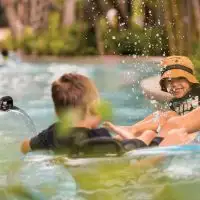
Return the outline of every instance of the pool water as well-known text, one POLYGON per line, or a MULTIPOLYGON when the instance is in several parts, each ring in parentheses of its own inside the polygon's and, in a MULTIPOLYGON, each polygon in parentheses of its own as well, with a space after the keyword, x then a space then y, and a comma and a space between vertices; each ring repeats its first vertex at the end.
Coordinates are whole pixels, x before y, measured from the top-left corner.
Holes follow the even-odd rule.
MULTIPOLYGON (((125 159, 114 158, 83 165, 79 164, 74 161, 67 160, 55 157, 51 152, 33 153, 23 156, 20 152, 20 143, 23 139, 35 135, 31 131, 27 121, 18 113, 7 112, 5 113, 0 113, 0 135, 1 139, 0 152, 0 199, 17 199, 21 200, 26 199, 58 199, 62 200, 73 199, 136 199, 138 200, 149 199, 189 199, 186 192, 191 192, 197 200, 198 188, 196 185, 200 184, 199 174, 198 155, 190 152, 185 154, 171 155, 157 167, 149 167, 141 168, 134 165, 135 159, 131 160, 132 165, 130 165, 130 159, 124 158, 125 159), (191 160, 189 168, 186 160, 191 160), (185 194, 181 188, 185 188, 185 194), (69 166, 69 162, 74 164, 69 166), (171 195, 170 198, 166 195, 171 195)), ((117 124, 128 125, 135 123, 153 111, 154 107, 150 100, 145 99, 142 91, 140 87, 140 81, 146 77, 153 75, 158 74, 157 64, 152 62, 137 62, 134 60, 128 62, 122 59, 118 62, 112 63, 93 63, 84 63, 79 60, 71 62, 55 62, 51 63, 37 62, 24 62, 14 59, 10 59, 6 66, 0 68, 0 96, 9 95, 13 97, 15 105, 26 111, 33 120, 38 132, 50 125, 56 120, 51 99, 50 88, 51 82, 64 73, 71 72, 75 72, 83 74, 94 80, 100 92, 102 98, 111 102, 114 110, 113 122, 117 124)))

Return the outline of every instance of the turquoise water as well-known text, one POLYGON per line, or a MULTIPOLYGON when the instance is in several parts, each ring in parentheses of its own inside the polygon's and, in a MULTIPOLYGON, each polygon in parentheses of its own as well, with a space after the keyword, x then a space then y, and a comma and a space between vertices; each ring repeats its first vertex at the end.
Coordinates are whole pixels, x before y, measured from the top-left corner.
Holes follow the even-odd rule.
MULTIPOLYGON (((194 199, 198 199, 199 195, 198 187, 200 183, 198 161, 199 157, 198 150, 194 151, 180 152, 172 151, 164 161, 154 167, 150 166, 141 167, 135 164, 136 158, 140 159, 151 152, 139 155, 134 155, 130 158, 109 158, 101 160, 92 160, 87 163, 87 160, 68 160, 62 157, 56 157, 49 153, 31 153, 24 157, 20 152, 20 143, 24 138, 33 136, 33 134, 26 124, 28 123, 20 114, 7 112, 9 113, 0 113, 0 163, 0 199, 15 199, 19 200, 28 199, 58 199, 62 200, 73 199, 77 200, 81 199, 132 199, 136 200, 151 199, 188 199, 187 193, 193 193, 194 199)), ((139 82, 144 78, 158 73, 155 63, 149 62, 127 62, 123 60, 113 63, 91 64, 93 61, 87 64, 80 61, 61 63, 56 62, 52 63, 31 63, 18 61, 10 59, 6 67, 0 68, 0 96, 8 95, 12 96, 16 105, 26 111, 34 121, 37 131, 40 131, 50 125, 56 120, 51 99, 50 88, 51 82, 66 72, 77 72, 88 76, 94 80, 100 92, 101 97, 112 102, 114 113, 114 123, 124 125, 131 124, 141 119, 154 110, 153 106, 150 101, 144 98, 139 82)), ((157 151, 156 155, 162 154, 157 151)))

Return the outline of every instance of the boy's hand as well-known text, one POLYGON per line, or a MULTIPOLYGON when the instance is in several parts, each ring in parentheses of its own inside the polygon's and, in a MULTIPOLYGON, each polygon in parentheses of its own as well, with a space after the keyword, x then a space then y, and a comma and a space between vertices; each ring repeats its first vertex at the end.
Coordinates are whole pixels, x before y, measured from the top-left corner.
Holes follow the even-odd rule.
POLYGON ((103 124, 104 127, 109 130, 115 132, 115 128, 116 126, 110 122, 109 121, 105 121, 103 124))
POLYGON ((31 152, 30 144, 30 140, 24 140, 21 145, 21 152, 25 154, 29 152, 30 150, 31 152))
POLYGON ((120 136, 120 138, 127 139, 133 139, 134 137, 134 136, 131 131, 129 131, 126 129, 122 127, 118 126, 116 126, 110 122, 106 121, 108 122, 105 122, 103 123, 104 127, 108 129, 116 134, 120 136))

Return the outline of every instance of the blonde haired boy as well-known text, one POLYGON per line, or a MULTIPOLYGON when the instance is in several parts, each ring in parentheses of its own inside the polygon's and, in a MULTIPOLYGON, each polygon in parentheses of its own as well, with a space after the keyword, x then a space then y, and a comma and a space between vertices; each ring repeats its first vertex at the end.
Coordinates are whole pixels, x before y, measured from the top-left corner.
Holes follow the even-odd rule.
POLYGON ((51 149, 53 150, 61 148, 65 148, 70 151, 74 151, 77 147, 78 143, 84 140, 97 137, 111 137, 108 131, 104 128, 97 128, 101 120, 97 114, 95 108, 95 104, 100 100, 98 91, 96 87, 92 81, 88 78, 82 75, 74 73, 69 73, 63 75, 57 80, 52 83, 51 91, 56 115, 57 115, 59 121, 53 124, 49 127, 34 137, 24 140, 21 145, 21 151, 24 153, 35 150, 51 149), (59 134, 60 127, 64 127, 68 127, 68 128, 62 137, 59 134), (70 121, 66 121, 70 116, 70 121))

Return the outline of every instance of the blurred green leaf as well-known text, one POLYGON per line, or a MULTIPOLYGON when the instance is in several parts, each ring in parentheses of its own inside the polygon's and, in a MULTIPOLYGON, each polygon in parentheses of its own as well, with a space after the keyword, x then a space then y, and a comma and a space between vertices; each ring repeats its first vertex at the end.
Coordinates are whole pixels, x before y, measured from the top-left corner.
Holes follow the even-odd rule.
POLYGON ((59 122, 56 128, 57 132, 57 137, 60 138, 65 137, 67 135, 70 128, 73 127, 74 123, 73 122, 73 118, 70 112, 67 112, 65 115, 64 114, 60 123, 59 122))
POLYGON ((101 101, 101 102, 97 104, 97 109, 96 107, 97 114, 101 116, 102 121, 108 121, 106 120, 111 121, 112 121, 113 116, 113 112, 111 103, 110 103, 107 101, 101 101))

